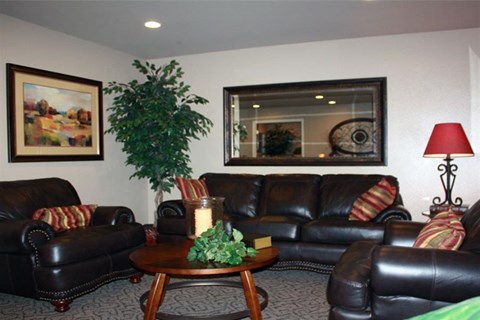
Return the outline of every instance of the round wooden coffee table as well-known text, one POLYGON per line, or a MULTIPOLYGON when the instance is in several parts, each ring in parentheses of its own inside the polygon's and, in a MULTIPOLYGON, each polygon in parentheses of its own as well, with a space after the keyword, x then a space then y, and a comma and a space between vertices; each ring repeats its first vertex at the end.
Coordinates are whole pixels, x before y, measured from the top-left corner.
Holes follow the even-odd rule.
MULTIPOLYGON (((196 261, 191 262, 186 259, 189 250, 193 243, 190 239, 180 243, 165 243, 150 247, 145 247, 132 252, 129 257, 133 265, 137 268, 150 273, 154 273, 155 277, 148 295, 145 311, 144 319, 149 320, 156 319, 158 307, 162 304, 169 281, 171 276, 205 276, 220 275, 234 273, 240 273, 241 281, 250 316, 252 320, 262 319, 261 310, 267 305, 260 306, 257 289, 268 303, 268 295, 264 290, 255 286, 251 270, 261 268, 272 264, 278 259, 278 248, 272 247, 259 250, 256 258, 245 258, 243 263, 239 265, 233 266, 221 264, 203 263, 196 261)), ((209 281, 201 285, 220 285, 235 286, 232 282, 209 281)), ((235 319, 224 315, 216 317, 220 319, 235 319)), ((164 319, 168 319, 169 315, 161 313, 160 318, 164 319)), ((183 287, 176 283, 174 288, 183 287)), ((248 311, 246 315, 242 315, 242 317, 248 316, 248 311)), ((172 315, 172 318, 179 317, 172 315)), ((191 283, 185 286, 191 286, 191 283)))

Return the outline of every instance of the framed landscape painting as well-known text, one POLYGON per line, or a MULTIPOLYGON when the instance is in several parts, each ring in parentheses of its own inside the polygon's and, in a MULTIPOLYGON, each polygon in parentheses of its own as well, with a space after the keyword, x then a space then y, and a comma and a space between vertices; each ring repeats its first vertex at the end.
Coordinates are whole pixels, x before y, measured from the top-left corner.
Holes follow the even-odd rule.
POLYGON ((7 64, 7 95, 9 138, 9 162, 69 161, 98 160, 103 160, 103 149, 102 82, 13 64, 7 64))

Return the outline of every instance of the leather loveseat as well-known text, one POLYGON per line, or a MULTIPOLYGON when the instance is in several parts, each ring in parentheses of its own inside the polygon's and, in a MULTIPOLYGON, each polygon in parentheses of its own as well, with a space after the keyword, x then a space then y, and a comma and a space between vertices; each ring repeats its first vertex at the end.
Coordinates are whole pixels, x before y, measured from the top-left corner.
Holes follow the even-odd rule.
POLYGON ((459 249, 455 251, 436 249, 413 248, 413 243, 425 223, 406 221, 389 221, 386 226, 384 243, 380 244, 369 241, 357 241, 343 255, 331 274, 327 291, 327 297, 331 307, 329 320, 365 320, 369 319, 388 320, 405 319, 463 301, 480 295, 480 200, 465 213, 461 219, 466 235, 459 249))
MULTIPOLYGON (((349 221, 348 216, 356 199, 385 177, 390 183, 398 188, 398 181, 394 176, 342 174, 337 175, 293 174, 270 174, 266 175, 207 173, 202 175, 211 196, 224 197, 224 219, 229 227, 233 227, 244 233, 251 233, 271 235, 273 244, 278 247, 280 252, 279 261, 273 268, 278 270, 299 268, 320 272, 329 272, 349 245, 357 240, 370 239, 381 242, 383 238, 384 222, 391 219, 410 220, 411 216, 403 206, 401 197, 398 192, 393 204, 378 214, 372 222, 349 221)), ((157 212, 157 223, 158 241, 175 241, 185 239, 185 210, 181 200, 171 200, 160 203, 157 212)))
POLYGON ((142 274, 131 266, 128 256, 131 251, 145 245, 145 234, 141 225, 135 222, 133 211, 125 207, 106 207, 98 206, 93 213, 90 225, 83 227, 56 232, 49 223, 39 220, 32 220, 32 216, 37 209, 78 205, 82 204, 74 187, 68 181, 57 178, 39 179, 0 182, 0 269, 2 273, 0 280, 0 292, 28 297, 51 302, 57 311, 63 312, 69 309, 69 305, 76 297, 92 291, 104 284, 114 280, 128 278, 133 282, 139 282, 142 274))

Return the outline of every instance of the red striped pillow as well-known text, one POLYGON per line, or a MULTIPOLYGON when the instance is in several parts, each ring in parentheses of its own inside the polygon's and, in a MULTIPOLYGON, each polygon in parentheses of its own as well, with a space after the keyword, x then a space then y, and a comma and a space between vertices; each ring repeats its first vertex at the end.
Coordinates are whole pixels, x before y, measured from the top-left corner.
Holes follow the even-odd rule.
POLYGON ((87 226, 89 226, 93 213, 98 205, 75 205, 73 206, 43 208, 36 210, 31 219, 44 221, 52 226, 56 232, 87 226))
POLYGON ((194 179, 188 179, 181 177, 176 177, 175 180, 177 186, 181 192, 182 200, 194 200, 204 196, 209 196, 208 190, 205 181, 202 179, 198 180, 194 179))
POLYGON ((373 219, 382 211, 391 205, 392 205, 396 197, 397 188, 389 183, 386 178, 382 178, 379 182, 356 200, 353 205, 352 210, 349 216, 349 220, 369 221, 373 219))
POLYGON ((413 247, 419 248, 443 249, 448 250, 457 250, 460 246, 465 236, 465 230, 460 220, 459 216, 452 211, 449 210, 438 214, 427 223, 422 229, 417 237, 413 247))

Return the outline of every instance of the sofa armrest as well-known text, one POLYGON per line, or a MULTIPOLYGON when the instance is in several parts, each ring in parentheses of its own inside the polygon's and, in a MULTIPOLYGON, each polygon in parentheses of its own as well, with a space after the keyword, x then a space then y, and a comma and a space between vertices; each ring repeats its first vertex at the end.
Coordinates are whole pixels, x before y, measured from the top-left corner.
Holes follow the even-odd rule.
POLYGON ((157 219, 170 218, 184 218, 185 216, 185 208, 183 204, 182 200, 170 200, 162 202, 158 207, 157 210, 157 219))
POLYGON ((92 218, 91 225, 95 226, 98 225, 116 225, 126 223, 131 223, 135 222, 135 218, 134 214, 132 210, 126 207, 122 206, 98 206, 94 212, 92 218))
POLYGON ((401 204, 397 204, 386 209, 378 214, 373 221, 374 222, 382 222, 384 223, 389 220, 412 220, 411 215, 407 209, 402 205, 401 204))
POLYGON ((2 221, 0 224, 0 253, 10 253, 25 254, 34 253, 39 246, 47 242, 51 239, 55 238, 55 231, 50 225, 42 221, 22 219, 23 220, 12 220, 2 221))
POLYGON ((390 245, 406 247, 412 247, 420 231, 426 223, 407 221, 391 220, 386 223, 384 235, 384 239, 383 243, 386 245, 390 245))
POLYGON ((373 252, 372 258, 371 285, 373 292, 378 296, 408 296, 433 301, 441 301, 455 303, 476 296, 480 296, 480 272, 478 267, 480 263, 480 255, 471 252, 412 248, 389 246, 377 246, 373 252))

